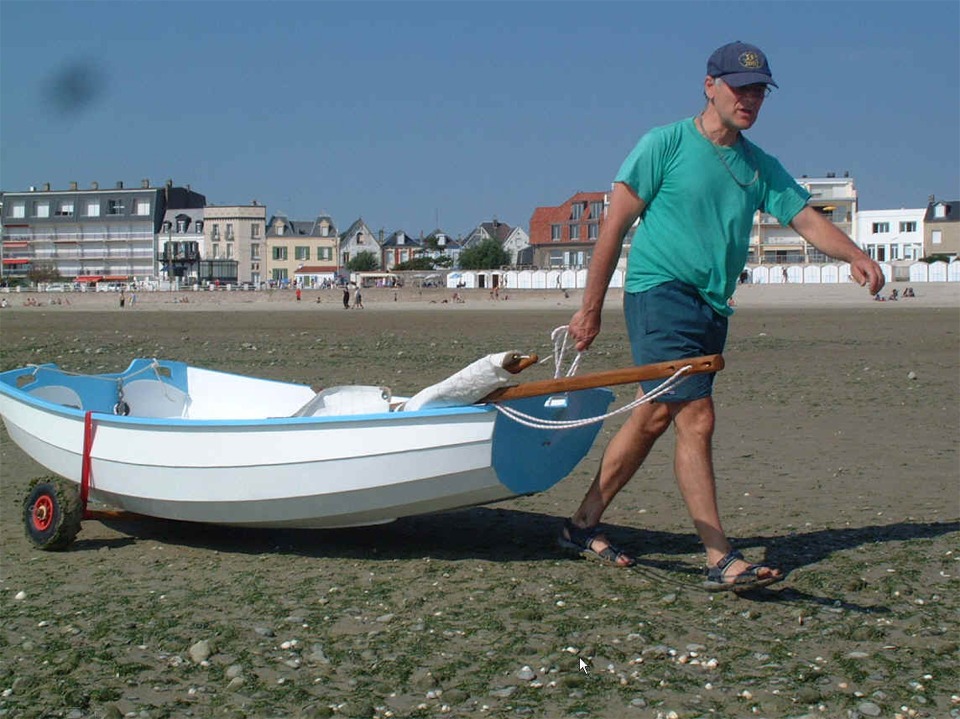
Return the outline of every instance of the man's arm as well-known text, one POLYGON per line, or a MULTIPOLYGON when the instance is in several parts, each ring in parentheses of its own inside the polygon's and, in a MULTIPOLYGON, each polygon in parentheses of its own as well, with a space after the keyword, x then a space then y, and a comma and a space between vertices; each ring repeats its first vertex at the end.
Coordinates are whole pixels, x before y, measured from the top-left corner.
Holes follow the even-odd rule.
POLYGON ((602 307, 611 277, 621 253, 623 240, 626 233, 645 208, 645 204, 628 185, 617 181, 613 188, 607 215, 603 223, 590 263, 587 282, 580 310, 573 317, 568 326, 568 332, 575 339, 577 351, 585 351, 600 332, 602 307))
POLYGON ((852 240, 825 217, 808 205, 796 215, 789 225, 807 241, 829 257, 850 263, 851 275, 860 286, 868 286, 871 294, 876 294, 884 287, 885 279, 880 266, 858 247, 852 240))

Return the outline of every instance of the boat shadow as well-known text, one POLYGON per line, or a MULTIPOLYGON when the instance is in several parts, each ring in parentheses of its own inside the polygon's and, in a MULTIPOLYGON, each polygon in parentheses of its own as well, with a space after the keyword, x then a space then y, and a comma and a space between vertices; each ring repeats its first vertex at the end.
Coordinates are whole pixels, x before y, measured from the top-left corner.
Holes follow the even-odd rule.
MULTIPOLYGON (((361 559, 379 561, 425 558, 450 561, 469 559, 496 562, 520 562, 576 558, 556 544, 563 518, 539 513, 499 507, 478 507, 463 510, 404 518, 389 524, 340 529, 256 529, 227 527, 145 518, 106 520, 102 523, 126 535, 122 538, 77 541, 76 551, 128 543, 132 538, 241 554, 291 554, 320 559, 361 559)), ((742 550, 761 549, 763 561, 789 572, 822 561, 836 552, 870 544, 932 538, 960 531, 960 519, 937 522, 910 522, 766 535, 732 537, 733 544, 742 550)), ((690 557, 703 551, 695 533, 640 529, 614 524, 603 525, 609 537, 645 566, 661 570, 699 575, 700 567, 690 568, 690 557)), ((749 552, 755 561, 758 552, 749 552)))

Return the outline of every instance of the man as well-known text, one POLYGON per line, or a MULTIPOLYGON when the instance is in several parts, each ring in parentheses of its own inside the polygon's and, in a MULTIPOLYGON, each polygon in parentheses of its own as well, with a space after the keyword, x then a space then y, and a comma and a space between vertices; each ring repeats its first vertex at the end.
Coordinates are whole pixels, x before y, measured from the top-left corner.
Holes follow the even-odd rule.
MULTIPOLYGON (((601 312, 608 284, 619 257, 625 232, 640 218, 628 262, 623 308, 636 365, 720 353, 725 346, 730 300, 746 261, 754 213, 759 209, 776 217, 823 253, 850 264, 852 278, 875 295, 885 283, 880 267, 820 213, 805 204, 810 197, 775 159, 742 136, 755 123, 770 86, 776 87, 765 55, 755 46, 735 41, 716 50, 709 59, 703 89, 707 102, 699 116, 648 131, 624 162, 615 180, 607 216, 595 248, 581 307, 568 327, 579 351, 587 350, 601 330, 601 312)), ((748 563, 729 543, 719 517, 711 448, 715 417, 711 395, 714 374, 702 374, 688 377, 673 393, 635 409, 607 447, 596 476, 578 510, 565 523, 560 538, 561 545, 622 567, 634 565, 635 560, 609 542, 598 526, 604 511, 641 465, 657 439, 673 424, 676 433, 675 472, 681 493, 706 552, 707 579, 704 586, 711 591, 755 589, 783 579, 780 569, 748 563)), ((650 392, 659 382, 645 382, 641 391, 650 392)))

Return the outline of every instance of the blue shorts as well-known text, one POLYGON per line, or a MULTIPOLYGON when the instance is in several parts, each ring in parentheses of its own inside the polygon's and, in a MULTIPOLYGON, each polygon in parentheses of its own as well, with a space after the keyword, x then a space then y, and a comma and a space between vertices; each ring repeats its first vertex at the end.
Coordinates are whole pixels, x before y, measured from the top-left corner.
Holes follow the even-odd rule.
MULTIPOLYGON (((624 294, 624 311, 634 362, 638 365, 722 353, 727 338, 728 317, 719 314, 703 300, 694 287, 678 281, 671 281, 643 292, 624 294)), ((670 393, 664 395, 657 401, 670 403, 691 401, 711 396, 715 373, 690 375, 670 393)), ((657 388, 664 380, 642 381, 643 392, 648 393, 657 388)))

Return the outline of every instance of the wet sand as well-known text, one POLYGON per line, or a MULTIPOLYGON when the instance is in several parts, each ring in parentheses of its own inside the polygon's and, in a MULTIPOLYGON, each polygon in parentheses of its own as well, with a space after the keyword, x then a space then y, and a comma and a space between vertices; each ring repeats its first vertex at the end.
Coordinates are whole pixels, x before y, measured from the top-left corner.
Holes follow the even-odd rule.
MULTIPOLYGON (((949 716, 957 713, 960 505, 960 301, 953 285, 916 285, 917 299, 877 303, 853 285, 833 286, 750 286, 741 288, 715 396, 719 419, 714 445, 719 497, 728 533, 750 559, 771 561, 789 572, 788 581, 756 596, 709 595, 700 590, 701 553, 672 477, 672 436, 666 435, 605 517, 613 538, 641 560, 637 570, 619 570, 568 556, 554 545, 561 519, 575 509, 619 420, 608 421, 590 455, 569 477, 548 492, 491 506, 402 520, 382 527, 331 531, 247 531, 155 521, 87 522, 71 551, 47 554, 32 547, 22 533, 21 504, 29 479, 45 473, 0 431, 0 716, 23 717, 518 717, 737 717, 949 716)), ((550 355, 549 332, 567 321, 579 298, 546 291, 493 302, 484 291, 465 292, 466 303, 443 303, 452 290, 364 292, 365 310, 342 310, 339 294, 289 293, 187 293, 189 303, 144 293, 121 311, 113 295, 68 295, 72 304, 23 308, 17 294, 0 314, 0 364, 4 369, 46 361, 80 372, 116 371, 136 356, 155 356, 322 386, 355 383, 390 385, 396 394, 415 392, 488 352, 512 348, 550 355)), ((629 350, 614 291, 599 339, 583 361, 583 372, 629 366, 629 350)), ((524 379, 544 378, 551 366, 527 369, 524 379)), ((616 389, 624 403, 632 390, 616 389)))

